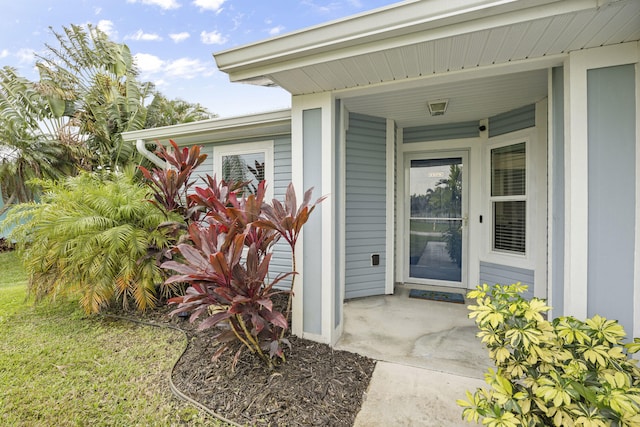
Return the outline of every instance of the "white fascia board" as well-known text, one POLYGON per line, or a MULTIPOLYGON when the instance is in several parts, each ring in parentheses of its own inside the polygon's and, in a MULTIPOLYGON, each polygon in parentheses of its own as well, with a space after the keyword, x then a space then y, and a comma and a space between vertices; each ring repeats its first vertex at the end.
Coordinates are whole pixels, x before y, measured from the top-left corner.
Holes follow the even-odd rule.
POLYGON ((315 64, 443 38, 568 13, 597 8, 597 0, 481 0, 471 1, 433 0, 404 2, 364 14, 255 43, 231 49, 214 54, 219 69, 229 74, 231 81, 250 81, 273 73, 315 64))
POLYGON ((271 134, 289 133, 291 124, 291 109, 263 113, 218 119, 212 119, 163 127, 126 132, 122 134, 123 140, 127 142, 134 142, 140 139, 147 141, 162 140, 173 138, 206 137, 209 142, 229 138, 247 136, 256 136, 249 130, 256 130, 258 135, 265 135, 265 131, 271 134))

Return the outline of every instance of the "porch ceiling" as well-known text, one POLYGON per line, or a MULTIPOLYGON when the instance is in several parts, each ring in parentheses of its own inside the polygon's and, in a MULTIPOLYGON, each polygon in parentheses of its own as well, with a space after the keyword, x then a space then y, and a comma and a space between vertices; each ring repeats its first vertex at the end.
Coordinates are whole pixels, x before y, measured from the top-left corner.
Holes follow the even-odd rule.
POLYGON ((516 73, 428 86, 422 85, 415 87, 361 96, 346 97, 342 99, 347 109, 352 112, 393 119, 399 127, 407 127, 479 120, 488 117, 539 101, 547 96, 547 69, 516 73), (445 115, 431 117, 427 108, 427 102, 437 99, 448 99, 449 103, 445 115))

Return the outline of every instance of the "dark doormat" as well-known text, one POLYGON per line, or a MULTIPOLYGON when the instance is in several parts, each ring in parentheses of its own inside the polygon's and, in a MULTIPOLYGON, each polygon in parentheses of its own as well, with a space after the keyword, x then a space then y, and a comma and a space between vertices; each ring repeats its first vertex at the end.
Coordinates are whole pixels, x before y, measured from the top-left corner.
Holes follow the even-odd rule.
POLYGON ((462 304, 465 303, 463 294, 448 292, 425 290, 415 289, 411 289, 409 295, 410 298, 415 298, 447 302, 462 304))

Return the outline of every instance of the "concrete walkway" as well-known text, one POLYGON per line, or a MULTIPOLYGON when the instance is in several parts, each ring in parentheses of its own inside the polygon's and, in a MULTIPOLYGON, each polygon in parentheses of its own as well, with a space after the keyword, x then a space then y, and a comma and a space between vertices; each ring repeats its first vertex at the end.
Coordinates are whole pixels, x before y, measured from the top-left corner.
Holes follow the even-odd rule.
MULTIPOLYGON (((462 409, 456 405, 456 400, 464 398, 466 390, 472 391, 484 385, 484 373, 491 363, 486 350, 475 336, 477 330, 474 323, 468 317, 467 305, 408 298, 409 287, 397 286, 395 295, 371 297, 348 301, 344 306, 345 330, 336 348, 359 353, 378 360, 363 406, 355 421, 355 426, 468 426, 461 418, 462 409)), ((453 289, 433 288, 437 290, 457 291, 453 289)))

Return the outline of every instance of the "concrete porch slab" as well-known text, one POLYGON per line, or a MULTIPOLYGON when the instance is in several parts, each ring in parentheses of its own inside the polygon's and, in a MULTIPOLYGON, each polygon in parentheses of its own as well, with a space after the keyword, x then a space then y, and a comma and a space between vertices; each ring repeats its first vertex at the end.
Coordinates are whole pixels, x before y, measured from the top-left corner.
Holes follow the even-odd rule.
MULTIPOLYGON (((487 351, 476 336, 477 330, 473 321, 469 319, 467 305, 409 298, 409 286, 396 286, 395 295, 369 297, 347 301, 344 305, 344 330, 341 338, 336 345, 337 349, 355 352, 378 360, 363 405, 354 425, 359 427, 392 426, 468 426, 461 418, 462 409, 456 405, 456 400, 465 397, 465 391, 485 386, 484 373, 492 364, 487 351)), ((433 288, 465 294, 465 290, 433 288)))

